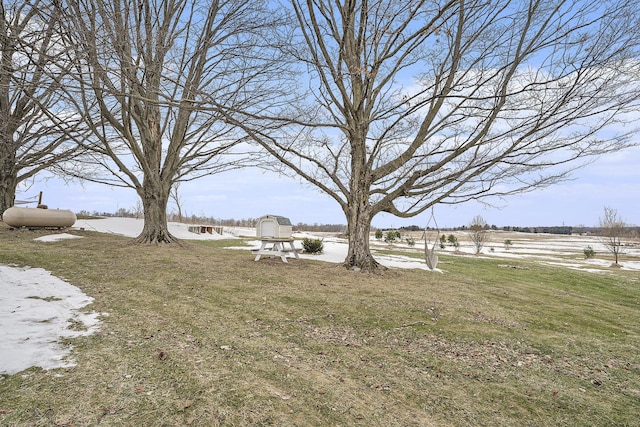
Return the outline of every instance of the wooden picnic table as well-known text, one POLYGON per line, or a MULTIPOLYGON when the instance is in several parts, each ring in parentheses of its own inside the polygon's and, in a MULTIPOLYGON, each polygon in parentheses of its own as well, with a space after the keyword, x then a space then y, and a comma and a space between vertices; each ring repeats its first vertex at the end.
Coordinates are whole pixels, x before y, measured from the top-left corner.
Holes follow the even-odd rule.
POLYGON ((286 258, 289 253, 293 253, 294 257, 299 259, 298 253, 300 249, 296 249, 294 245, 294 239, 290 238, 261 238, 261 245, 259 249, 251 251, 256 255, 254 261, 258 261, 264 255, 272 257, 277 256, 281 258, 284 263, 288 262, 286 258), (288 242, 289 247, 285 247, 288 242))

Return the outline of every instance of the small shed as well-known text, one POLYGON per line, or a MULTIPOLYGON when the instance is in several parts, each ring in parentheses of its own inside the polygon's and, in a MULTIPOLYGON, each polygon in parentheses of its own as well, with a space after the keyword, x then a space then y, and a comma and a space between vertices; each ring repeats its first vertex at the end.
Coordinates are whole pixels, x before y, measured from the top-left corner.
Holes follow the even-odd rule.
POLYGON ((258 218, 256 226, 256 237, 266 239, 272 238, 275 239, 290 239, 292 235, 292 225, 290 219, 282 216, 274 215, 266 215, 258 218))

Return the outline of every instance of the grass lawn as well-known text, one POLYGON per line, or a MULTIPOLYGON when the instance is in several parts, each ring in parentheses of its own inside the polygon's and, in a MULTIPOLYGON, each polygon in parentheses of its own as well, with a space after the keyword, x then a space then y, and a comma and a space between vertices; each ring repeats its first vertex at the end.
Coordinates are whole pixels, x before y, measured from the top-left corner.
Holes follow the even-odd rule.
POLYGON ((275 258, 254 262, 250 252, 227 249, 240 241, 185 242, 180 246, 134 246, 129 238, 89 232, 73 232, 86 238, 47 243, 32 241, 45 231, 14 231, 0 225, 0 263, 45 268, 96 299, 88 309, 107 313, 97 334, 71 340, 76 367, 49 371, 33 368, 11 376, 0 376, 0 426, 217 426, 330 426, 640 426, 640 282, 636 273, 614 269, 602 275, 511 260, 523 269, 505 268, 504 262, 467 256, 440 256, 443 274, 419 270, 390 270, 381 275, 351 272, 333 264, 297 259, 285 264, 275 258))

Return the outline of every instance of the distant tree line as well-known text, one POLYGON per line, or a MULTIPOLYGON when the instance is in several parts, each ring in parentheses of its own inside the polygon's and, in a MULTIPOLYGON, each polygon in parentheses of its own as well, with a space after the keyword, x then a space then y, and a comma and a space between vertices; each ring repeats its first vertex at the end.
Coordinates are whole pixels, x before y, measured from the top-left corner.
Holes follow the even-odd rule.
POLYGON ((319 223, 309 224, 300 222, 295 225, 294 229, 297 231, 325 232, 346 233, 347 226, 344 224, 317 224, 319 223))
MULTIPOLYGON (((397 229, 399 230, 404 231, 422 231, 426 228, 428 230, 436 230, 436 228, 428 226, 426 227, 422 227, 415 225, 408 226, 404 226, 397 229)), ((449 227, 440 227, 439 230, 454 231, 468 231, 468 225, 461 225, 463 226, 449 227)), ((485 230, 498 230, 498 227, 495 225, 490 225, 486 224, 484 227, 485 230)))
POLYGON ((571 235, 573 231, 573 226, 553 226, 531 227, 522 227, 506 226, 501 228, 504 231, 508 231, 528 233, 541 233, 552 234, 571 235))
MULTIPOLYGON (((254 227, 258 218, 228 219, 222 219, 204 215, 182 215, 181 220, 177 213, 172 212, 167 214, 168 221, 173 222, 179 222, 203 225, 218 225, 230 227, 254 227)), ((124 208, 120 208, 115 212, 111 212, 87 211, 83 210, 77 213, 77 217, 111 217, 134 218, 143 218, 142 212, 136 208, 128 209, 124 208)))
MULTIPOLYGON (((590 234, 597 235, 601 234, 601 227, 587 227, 582 225, 576 226, 505 226, 499 227, 495 225, 488 225, 483 226, 485 230, 499 230, 512 232, 531 233, 539 233, 565 235, 578 234, 590 234)), ((625 226, 625 234, 631 237, 640 236, 640 226, 625 226)), ((411 232, 422 231, 426 228, 415 225, 398 227, 397 230, 411 232)), ((468 231, 469 226, 467 225, 452 227, 441 227, 440 231, 468 231)), ((426 227, 427 230, 436 230, 432 227, 426 227)), ((396 228, 383 228, 384 231, 396 228)))

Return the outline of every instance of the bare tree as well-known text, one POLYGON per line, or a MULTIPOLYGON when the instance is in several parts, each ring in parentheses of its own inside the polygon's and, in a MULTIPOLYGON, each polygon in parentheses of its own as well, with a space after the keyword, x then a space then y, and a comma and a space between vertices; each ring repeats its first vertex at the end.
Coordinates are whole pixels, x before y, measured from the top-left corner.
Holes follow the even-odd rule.
POLYGON ((486 243, 487 243, 488 239, 487 223, 481 215, 476 215, 472 220, 468 227, 468 233, 471 240, 474 246, 475 250, 475 254, 479 254, 486 243))
POLYGON ((506 1, 463 0, 350 0, 336 3, 327 0, 291 0, 297 24, 288 54, 300 61, 300 80, 308 92, 296 94, 300 104, 279 113, 292 124, 284 132, 267 132, 249 123, 258 113, 234 116, 234 122, 243 127, 281 164, 333 198, 342 207, 348 224, 349 248, 344 265, 370 271, 379 267, 369 251, 370 220, 381 211, 401 217, 413 217, 438 204, 451 204, 506 196, 548 186, 561 180, 591 156, 632 145, 627 128, 617 125, 632 121, 631 111, 637 111, 640 73, 637 57, 640 8, 637 2, 589 0, 580 2, 555 0, 506 1))
POLYGON ((599 219, 600 228, 599 233, 601 242, 614 257, 615 261, 615 265, 618 265, 619 255, 623 253, 623 244, 622 240, 626 235, 626 229, 627 225, 619 216, 617 210, 609 207, 604 207, 604 215, 599 219))
POLYGON ((77 175, 90 180, 134 189, 141 198, 144 211, 144 228, 136 240, 141 243, 169 243, 176 240, 167 230, 167 206, 172 186, 176 183, 239 167, 246 158, 233 151, 243 140, 232 127, 221 121, 218 113, 207 107, 205 101, 213 97, 224 108, 238 108, 245 103, 262 101, 270 81, 264 67, 271 66, 277 71, 278 57, 268 50, 268 38, 263 34, 276 19, 277 13, 270 13, 265 2, 237 0, 68 0, 68 9, 77 37, 74 41, 82 58, 77 63, 77 86, 68 91, 78 110, 88 112, 87 121, 92 130, 92 141, 84 144, 95 154, 90 163, 78 165, 77 175))
POLYGON ((180 182, 176 182, 171 189, 169 196, 171 201, 175 204, 177 211, 178 221, 181 222, 183 221, 183 217, 182 210, 183 200, 179 193, 180 182))
POLYGON ((46 169, 53 170, 78 152, 78 145, 69 141, 69 134, 77 130, 78 118, 66 113, 58 91, 68 71, 68 64, 61 63, 59 56, 63 50, 61 28, 61 13, 55 2, 34 0, 30 1, 17 0, 0 2, 0 198, 0 213, 13 205, 18 185, 46 169))

